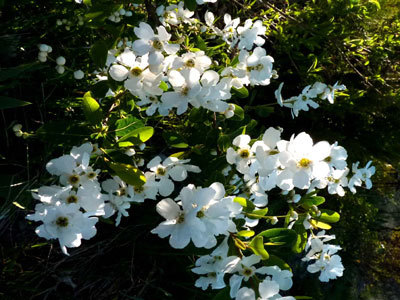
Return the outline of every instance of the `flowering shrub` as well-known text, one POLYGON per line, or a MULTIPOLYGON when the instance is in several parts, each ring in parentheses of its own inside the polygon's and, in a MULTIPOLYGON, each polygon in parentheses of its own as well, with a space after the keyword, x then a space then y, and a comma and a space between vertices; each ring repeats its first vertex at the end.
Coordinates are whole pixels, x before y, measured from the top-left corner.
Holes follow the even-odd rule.
MULTIPOLYGON (((64 255, 78 255, 78 247, 85 247, 107 225, 114 224, 116 233, 127 222, 135 225, 135 210, 147 204, 146 216, 154 226, 148 232, 168 241, 170 246, 196 258, 188 268, 195 274, 194 286, 203 290, 223 290, 218 295, 227 299, 295 299, 291 292, 295 275, 290 265, 295 260, 302 265, 302 272, 316 273, 315 278, 324 283, 342 276, 345 269, 340 256, 341 246, 333 244, 336 235, 328 233, 340 218, 339 213, 324 207, 331 194, 342 198, 349 191, 354 195, 360 188, 371 189, 375 168, 370 160, 362 169, 359 161, 348 162, 348 151, 329 135, 321 141, 302 130, 285 129, 285 124, 267 124, 264 116, 288 114, 295 120, 300 114, 316 114, 312 109, 330 105, 333 110, 339 97, 345 96, 346 82, 319 79, 305 86, 299 82, 301 94, 287 98, 278 62, 270 54, 274 45, 267 44, 270 22, 261 15, 247 18, 245 12, 219 15, 218 6, 222 1, 165 1, 156 8, 150 1, 136 1, 131 5, 117 4, 105 6, 106 1, 84 1, 73 3, 76 10, 74 20, 67 20, 60 14, 56 23, 60 36, 65 30, 79 36, 81 27, 107 30, 108 40, 87 40, 87 49, 76 57, 68 56, 68 51, 50 40, 43 39, 36 49, 38 64, 50 64, 60 76, 59 80, 71 79, 81 92, 66 111, 76 123, 74 128, 62 128, 61 134, 77 136, 73 143, 60 141, 64 154, 46 163, 47 177, 31 191, 36 207, 26 216, 40 238, 57 241, 64 255), (251 106, 258 91, 274 102, 251 106), (253 119, 253 112, 262 117, 260 123, 253 119), (90 55, 92 64, 85 63, 90 55)), ((38 136, 45 139, 53 134, 51 123, 45 124, 34 133, 25 131, 19 123, 12 128, 16 136, 28 139, 38 136)))

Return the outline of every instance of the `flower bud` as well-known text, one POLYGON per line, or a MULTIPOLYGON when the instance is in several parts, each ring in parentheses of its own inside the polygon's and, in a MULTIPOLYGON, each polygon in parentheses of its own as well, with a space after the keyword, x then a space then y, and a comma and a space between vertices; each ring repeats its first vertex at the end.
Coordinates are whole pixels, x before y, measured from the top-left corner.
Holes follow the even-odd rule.
POLYGON ((44 44, 40 44, 39 47, 40 51, 43 52, 47 52, 48 50, 48 45, 44 44))
POLYGON ((65 72, 65 68, 61 65, 57 65, 56 67, 56 71, 60 74, 63 74, 65 72))
POLYGON ((56 24, 57 26, 61 26, 63 24, 61 20, 59 19, 57 19, 56 24))
POLYGON ((146 145, 145 143, 142 143, 138 146, 141 151, 143 151, 145 149, 146 145))
POLYGON ((271 218, 271 224, 274 225, 278 223, 278 218, 275 216, 271 218))
POLYGON ((38 55, 38 60, 41 62, 46 62, 47 61, 47 57, 45 57, 38 55))
POLYGON ((131 17, 133 15, 131 11, 127 11, 125 14, 126 17, 131 17))
POLYGON ((132 148, 130 148, 125 151, 125 155, 130 156, 132 156, 136 154, 136 151, 132 148))
POLYGON ((74 78, 78 80, 82 79, 84 78, 84 74, 82 70, 78 70, 74 72, 74 78))
POLYGON ((47 53, 51 53, 53 49, 52 48, 51 46, 47 45, 48 47, 47 53))
POLYGON ((22 129, 22 124, 16 124, 12 127, 13 131, 16 131, 14 132, 19 131, 22 129))
POLYGON ((140 167, 142 167, 143 166, 145 162, 143 158, 139 159, 139 161, 137 162, 137 166, 140 167))
POLYGON ((119 15, 124 16, 126 13, 125 9, 121 8, 119 11, 119 15))
POLYGON ((61 56, 57 58, 56 61, 57 65, 65 65, 66 61, 66 59, 62 56, 61 56))

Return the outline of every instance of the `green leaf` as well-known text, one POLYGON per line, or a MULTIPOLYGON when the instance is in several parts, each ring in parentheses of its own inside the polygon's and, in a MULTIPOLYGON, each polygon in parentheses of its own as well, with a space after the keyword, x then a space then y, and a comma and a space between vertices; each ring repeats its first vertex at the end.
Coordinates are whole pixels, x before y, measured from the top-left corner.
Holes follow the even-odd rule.
POLYGON ((255 206, 252 201, 249 200, 241 197, 235 197, 233 201, 240 204, 244 209, 246 212, 250 212, 254 210, 255 208, 255 206))
POLYGON ((89 52, 90 56, 97 67, 103 68, 105 65, 107 59, 108 51, 108 46, 106 42, 102 40, 99 40, 92 46, 89 52))
POLYGON ((216 294, 212 299, 213 300, 231 300, 230 293, 230 289, 231 288, 227 287, 223 289, 216 294))
POLYGON ((261 256, 263 260, 267 260, 269 257, 269 255, 267 251, 265 250, 264 245, 263 237, 261 236, 257 236, 250 242, 249 246, 253 252, 257 255, 261 256))
POLYGON ((96 100, 91 97, 91 92, 86 92, 83 98, 82 106, 83 104, 83 110, 87 120, 92 124, 94 125, 100 123, 102 120, 102 111, 99 104, 96 100))
POLYGON ((255 106, 251 108, 257 113, 258 117, 259 116, 264 118, 269 116, 270 114, 274 112, 274 108, 270 106, 261 105, 259 106, 255 106))
POLYGON ((163 137, 168 145, 175 148, 186 148, 189 146, 183 137, 174 132, 170 131, 164 131, 162 134, 163 137))
POLYGON ((297 233, 293 230, 285 228, 275 228, 271 229, 268 229, 256 235, 258 236, 262 236, 268 239, 268 241, 275 242, 284 242, 287 246, 291 247, 296 243, 297 239, 297 233))
POLYGON ((168 91, 168 86, 166 82, 162 81, 161 82, 159 86, 159 88, 163 90, 164 91, 168 91))
POLYGON ((138 128, 133 130, 129 133, 124 136, 120 139, 119 138, 119 142, 127 141, 128 140, 138 144, 145 142, 151 138, 154 133, 154 131, 153 127, 146 126, 144 127, 138 128))
POLYGON ((197 43, 196 44, 199 49, 205 51, 207 50, 207 45, 204 40, 199 36, 201 35, 198 35, 196 39, 197 39, 197 43))
POLYGON ((4 109, 13 108, 24 106, 32 104, 33 103, 24 101, 9 97, 4 96, 0 96, 0 109, 4 109))
POLYGON ((146 181, 146 179, 143 173, 143 172, 131 165, 127 164, 108 162, 108 164, 122 180, 131 185, 135 186, 139 186, 143 185, 146 181))
POLYGON ((300 205, 306 209, 310 209, 313 205, 317 206, 324 203, 325 202, 325 198, 320 196, 316 196, 309 198, 305 196, 299 202, 300 205))
POLYGON ((328 223, 335 223, 339 221, 340 220, 340 216, 339 213, 336 212, 331 210, 325 209, 321 209, 321 215, 317 217, 314 217, 314 219, 328 223))
POLYGON ((231 119, 231 120, 238 121, 242 121, 244 118, 244 110, 239 106, 235 104, 233 104, 235 107, 234 115, 231 119))
POLYGON ((290 266, 283 260, 277 256, 272 254, 271 253, 268 260, 261 261, 266 266, 277 266, 282 270, 289 270, 291 273, 292 271, 292 270, 290 266))
POLYGON ((243 231, 239 231, 237 234, 238 236, 245 237, 250 237, 254 236, 255 232, 251 230, 241 230, 243 231))
POLYGON ((197 6, 196 0, 184 0, 184 3, 187 8, 192 11, 196 11, 195 10, 197 6))
POLYGON ((232 88, 233 96, 235 96, 241 98, 245 98, 249 97, 249 92, 247 88, 245 87, 239 88, 241 89, 237 89, 233 87, 232 88))
POLYGON ((125 118, 116 121, 115 124, 116 129, 115 130, 116 136, 120 137, 124 136, 128 134, 133 130, 139 128, 144 127, 144 125, 143 121, 131 115, 130 115, 125 118))
POLYGON ((231 145, 231 139, 229 135, 224 135, 226 134, 221 133, 219 137, 218 136, 217 144, 219 148, 221 151, 226 152, 227 150, 231 145))
POLYGON ((265 209, 254 210, 247 216, 251 219, 259 219, 266 215, 268 211, 268 208, 263 208, 265 209))
POLYGON ((314 228, 318 228, 328 230, 332 228, 329 224, 322 222, 312 219, 309 222, 314 228))

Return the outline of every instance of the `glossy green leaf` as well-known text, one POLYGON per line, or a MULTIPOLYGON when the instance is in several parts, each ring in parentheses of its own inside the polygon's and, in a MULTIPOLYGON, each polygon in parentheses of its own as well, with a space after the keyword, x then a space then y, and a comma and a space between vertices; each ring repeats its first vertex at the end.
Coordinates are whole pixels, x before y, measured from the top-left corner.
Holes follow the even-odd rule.
POLYGON ((16 99, 11 97, 1 96, 0 97, 0 109, 6 109, 19 107, 28 105, 32 104, 32 103, 16 99))
POLYGON ((264 245, 264 241, 262 236, 257 236, 250 242, 249 246, 253 252, 257 255, 261 256, 263 260, 267 260, 269 257, 269 253, 265 250, 264 245))
POLYGON ((237 89, 233 87, 232 88, 233 96, 235 96, 241 98, 245 98, 249 97, 249 92, 247 88, 245 87, 239 88, 241 89, 237 89))
POLYGON ((107 59, 108 51, 108 46, 106 42, 102 40, 100 40, 95 43, 94 43, 89 52, 90 56, 97 67, 103 68, 105 65, 107 59))
POLYGON ((250 237, 254 236, 255 232, 251 230, 241 230, 243 231, 239 231, 237 234, 238 236, 245 237, 250 237))
POLYGON ((146 126, 144 127, 138 128, 133 130, 124 136, 120 139, 119 138, 119 142, 127 141, 128 140, 134 143, 141 143, 145 142, 150 139, 153 135, 154 131, 153 127, 146 126))
POLYGON ((102 120, 102 111, 99 104, 95 99, 91 97, 91 93, 87 92, 84 96, 82 102, 83 110, 86 118, 90 123, 94 125, 100 123, 102 120))
POLYGON ((340 216, 339 213, 336 212, 331 210, 325 209, 321 209, 321 215, 317 217, 314 217, 314 219, 324 222, 329 223, 335 223, 339 221, 340 220, 340 216))
POLYGON ((127 164, 108 162, 108 164, 115 172, 122 180, 131 185, 135 186, 139 186, 143 185, 146 181, 146 179, 143 173, 143 172, 131 165, 127 164))

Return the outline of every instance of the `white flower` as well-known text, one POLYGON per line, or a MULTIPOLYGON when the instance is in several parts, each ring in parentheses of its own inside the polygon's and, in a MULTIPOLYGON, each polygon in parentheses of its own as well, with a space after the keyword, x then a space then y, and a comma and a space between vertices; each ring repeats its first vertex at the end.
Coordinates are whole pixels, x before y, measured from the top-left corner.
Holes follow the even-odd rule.
POLYGON ((144 22, 140 22, 139 27, 135 27, 134 31, 136 35, 139 39, 135 41, 132 46, 133 50, 139 55, 144 55, 149 53, 149 64, 156 64, 159 60, 155 53, 164 51, 168 54, 175 54, 180 48, 178 44, 169 44, 168 42, 172 36, 166 31, 165 27, 161 26, 157 27, 157 34, 155 34, 151 26, 144 22))
POLYGON ((195 273, 201 275, 205 275, 207 276, 202 276, 196 280, 195 285, 196 287, 200 287, 204 290, 206 290, 210 284, 212 289, 221 289, 225 287, 224 276, 226 272, 226 266, 236 259, 236 256, 227 256, 229 247, 228 248, 227 238, 225 238, 221 244, 209 255, 205 255, 196 260, 195 267, 191 271, 195 273))
POLYGON ((356 193, 356 186, 361 186, 363 181, 364 183, 365 181, 366 188, 369 189, 372 187, 372 182, 370 179, 375 173, 375 167, 371 166, 372 162, 373 161, 369 161, 364 168, 358 170, 359 162, 354 163, 352 167, 352 170, 354 174, 349 181, 348 186, 352 193, 356 193))
POLYGON ((229 164, 236 164, 236 168, 240 173, 245 174, 249 172, 249 165, 254 158, 254 153, 249 145, 250 140, 251 140, 250 136, 246 135, 239 135, 233 140, 233 144, 239 148, 235 150, 231 147, 227 149, 226 158, 229 164))
POLYGON ((132 199, 134 192, 132 186, 128 185, 117 176, 114 176, 113 179, 108 179, 102 182, 102 189, 108 193, 108 202, 106 202, 104 210, 105 210, 105 218, 109 218, 111 216, 115 213, 118 212, 115 225, 118 226, 120 223, 122 216, 129 216, 129 214, 126 210, 130 208, 130 202, 134 200, 132 199))
POLYGON ((285 168, 278 176, 278 186, 284 190, 290 190, 294 187, 302 189, 307 189, 310 185, 310 181, 315 178, 317 179, 326 178, 330 171, 329 165, 323 160, 330 155, 330 146, 328 142, 324 141, 318 143, 314 145, 310 136, 304 132, 303 132, 296 136, 295 139, 293 136, 289 142, 283 141, 278 142, 279 156, 279 161, 285 168))
POLYGON ((172 180, 177 181, 184 181, 187 177, 187 172, 191 172, 198 173, 202 171, 197 166, 186 164, 191 160, 180 160, 174 157, 167 157, 161 164, 161 157, 156 156, 147 164, 147 168, 151 170, 155 176, 155 178, 159 180, 158 183, 159 193, 163 196, 169 196, 173 192, 174 188, 174 184, 172 180))
POLYGON ((39 236, 48 239, 58 239, 63 253, 69 255, 67 251, 67 247, 79 247, 81 244, 81 239, 91 239, 96 233, 96 229, 94 225, 98 222, 98 218, 90 216, 81 212, 78 205, 74 204, 66 205, 68 204, 61 204, 56 206, 47 206, 43 209, 43 213, 41 221, 44 222, 35 231, 39 236))
POLYGON ((193 104, 197 102, 196 96, 198 95, 201 89, 200 82, 200 73, 197 69, 193 68, 185 69, 181 71, 171 70, 168 75, 169 77, 168 79, 175 91, 171 92, 166 92, 162 94, 161 100, 169 107, 177 107, 177 114, 180 115, 184 113, 188 108, 188 104, 191 103, 193 104))
POLYGON ((251 50, 254 43, 258 46, 262 46, 265 42, 265 40, 259 35, 264 35, 266 30, 266 27, 262 25, 262 21, 258 20, 253 23, 251 19, 247 19, 249 20, 246 20, 244 26, 238 26, 237 31, 240 36, 240 40, 238 44, 239 49, 244 49, 251 50))

